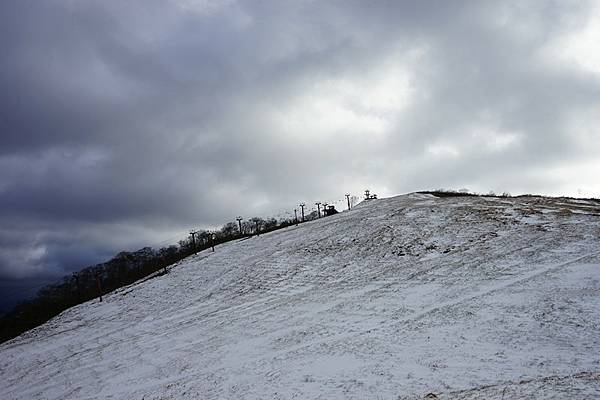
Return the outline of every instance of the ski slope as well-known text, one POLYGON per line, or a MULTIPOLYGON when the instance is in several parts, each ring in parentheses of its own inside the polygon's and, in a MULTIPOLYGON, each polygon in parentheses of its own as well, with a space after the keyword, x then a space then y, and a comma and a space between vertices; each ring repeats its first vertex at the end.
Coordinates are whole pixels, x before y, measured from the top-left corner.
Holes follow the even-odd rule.
POLYGON ((419 399, 433 392, 438 398, 463 399, 600 398, 600 204, 591 201, 541 198, 492 198, 470 197, 439 198, 422 194, 412 194, 366 202, 347 212, 255 237, 218 246, 216 252, 204 251, 171 267, 169 273, 113 292, 102 303, 91 301, 66 311, 44 325, 0 346, 0 399, 419 399))

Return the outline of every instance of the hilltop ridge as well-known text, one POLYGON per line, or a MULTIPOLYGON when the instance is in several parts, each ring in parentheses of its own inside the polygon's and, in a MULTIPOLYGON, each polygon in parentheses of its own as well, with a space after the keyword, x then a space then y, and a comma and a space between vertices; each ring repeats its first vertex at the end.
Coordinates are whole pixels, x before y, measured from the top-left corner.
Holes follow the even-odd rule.
POLYGON ((590 200, 536 197, 443 197, 415 193, 391 198, 365 201, 352 210, 259 236, 217 246, 215 253, 205 250, 170 267, 169 273, 114 291, 101 303, 93 301, 71 308, 45 324, 0 346, 0 397, 10 399, 52 398, 61 399, 142 398, 146 399, 299 398, 421 398, 429 392, 443 398, 541 398, 551 395, 579 398, 600 393, 600 294, 600 204, 590 200))

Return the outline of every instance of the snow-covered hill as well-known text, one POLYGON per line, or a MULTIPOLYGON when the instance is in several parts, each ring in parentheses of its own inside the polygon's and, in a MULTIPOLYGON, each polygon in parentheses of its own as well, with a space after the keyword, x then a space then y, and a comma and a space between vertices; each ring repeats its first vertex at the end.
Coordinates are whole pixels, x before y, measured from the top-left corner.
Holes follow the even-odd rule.
POLYGON ((232 242, 198 254, 172 267, 168 274, 113 292, 101 303, 94 301, 72 308, 46 324, 0 346, 0 399, 379 399, 422 398, 431 392, 442 398, 599 398, 600 390, 600 204, 588 201, 538 198, 436 198, 430 195, 413 194, 366 202, 347 212, 238 242, 232 242))

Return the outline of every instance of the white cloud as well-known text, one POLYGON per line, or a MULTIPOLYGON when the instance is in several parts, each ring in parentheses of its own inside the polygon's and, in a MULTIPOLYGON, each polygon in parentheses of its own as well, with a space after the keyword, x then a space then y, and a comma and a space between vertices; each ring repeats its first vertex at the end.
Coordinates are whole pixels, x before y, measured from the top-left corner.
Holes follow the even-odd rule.
POLYGON ((582 196, 600 198, 600 181, 597 180, 600 175, 600 160, 595 159, 593 160, 584 160, 558 165, 554 167, 544 169, 538 172, 543 176, 545 181, 554 183, 554 187, 549 185, 546 193, 559 196, 564 195, 576 197, 582 196))
POLYGON ((592 6, 586 13, 586 20, 582 23, 579 21, 574 21, 567 25, 569 29, 564 31, 558 36, 554 38, 540 50, 543 57, 557 63, 562 67, 573 68, 596 75, 600 78, 600 2, 592 2, 592 6))
MULTIPOLYGON (((580 153, 588 157, 592 154, 595 158, 600 150, 600 106, 598 105, 584 107, 578 108, 569 113, 565 122, 565 129, 573 142, 580 146, 580 153)), ((600 176, 600 169, 598 173, 600 176)))
POLYGON ((411 84, 411 78, 415 72, 416 64, 425 50, 420 47, 403 53, 399 51, 367 65, 361 70, 339 76, 315 77, 314 81, 307 84, 305 90, 281 104, 276 104, 270 114, 273 129, 278 130, 293 139, 348 139, 373 135, 383 135, 391 129, 415 96, 415 89, 411 84))
POLYGON ((428 153, 434 156, 441 157, 458 158, 461 154, 457 146, 448 143, 440 142, 432 144, 427 147, 427 153, 428 153))
POLYGON ((501 152, 509 150, 512 147, 518 145, 521 136, 519 134, 511 132, 502 132, 492 128, 486 127, 481 127, 473 130, 471 136, 473 140, 473 146, 488 152, 501 152))

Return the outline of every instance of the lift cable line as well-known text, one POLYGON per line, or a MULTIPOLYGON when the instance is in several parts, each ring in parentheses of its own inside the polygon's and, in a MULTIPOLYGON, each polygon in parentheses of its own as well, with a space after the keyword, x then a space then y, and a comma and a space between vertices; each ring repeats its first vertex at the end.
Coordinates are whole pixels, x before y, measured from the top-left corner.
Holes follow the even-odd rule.
MULTIPOLYGON (((146 279, 160 270, 163 274, 168 272, 167 267, 176 265, 178 261, 195 253, 199 250, 211 249, 215 253, 215 246, 233 240, 244 234, 244 229, 250 232, 254 230, 256 235, 299 224, 298 209, 295 207, 293 217, 289 206, 285 206, 287 210, 281 210, 277 219, 270 216, 268 222, 254 217, 242 225, 242 216, 237 217, 240 236, 235 236, 235 223, 228 222, 223 228, 214 230, 194 229, 183 231, 176 236, 156 242, 138 252, 123 251, 109 261, 84 268, 59 281, 50 280, 31 285, 21 285, 17 288, 1 288, 6 293, 19 292, 32 292, 37 289, 45 289, 42 295, 29 296, 32 300, 26 300, 24 308, 20 309, 19 315, 26 315, 24 325, 11 330, 10 335, 22 333, 22 328, 29 329, 39 325, 57 313, 76 304, 96 298, 100 301, 104 301, 104 295, 114 290, 142 279, 146 279), (48 294, 62 293, 63 301, 59 304, 52 303, 54 308, 48 308, 48 294), (174 242, 178 238, 182 238, 177 245, 154 250, 156 246, 174 242)), ((321 201, 315 202, 316 209, 308 206, 303 202, 299 205, 302 209, 302 222, 329 215, 327 206, 339 205, 342 200, 336 200, 329 203, 321 201)), ((6 315, 13 319, 15 314, 11 312, 6 315)), ((4 337, 0 329, 0 342, 4 337)), ((374 194, 369 193, 371 198, 376 198, 374 194)))

